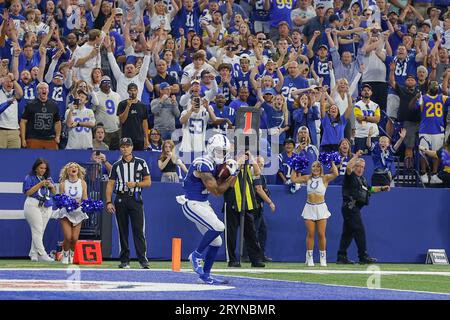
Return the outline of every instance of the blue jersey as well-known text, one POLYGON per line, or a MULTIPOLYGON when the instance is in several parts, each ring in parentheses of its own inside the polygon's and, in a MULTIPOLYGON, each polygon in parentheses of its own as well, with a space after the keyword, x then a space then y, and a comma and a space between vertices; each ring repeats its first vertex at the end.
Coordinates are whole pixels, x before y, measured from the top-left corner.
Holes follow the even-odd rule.
POLYGON ((251 96, 252 94, 252 89, 253 91, 252 85, 250 79, 250 71, 249 71, 246 73, 244 73, 240 68, 238 72, 237 70, 235 77, 234 77, 236 84, 236 86, 238 90, 242 87, 244 86, 248 88, 251 96))
POLYGON ((195 176, 195 171, 203 173, 211 173, 214 177, 216 174, 216 167, 213 160, 208 156, 200 157, 195 159, 190 167, 188 172, 184 180, 183 184, 183 188, 185 191, 185 195, 188 200, 199 201, 207 201, 209 192, 204 185, 201 179, 195 176))
POLYGON ((269 21, 269 17, 270 12, 265 10, 264 8, 264 4, 265 0, 256 0, 254 5, 252 6, 253 10, 252 9, 251 16, 253 21, 269 21))
MULTIPOLYGON (((394 72, 395 76, 395 80, 398 85, 405 86, 406 78, 410 74, 416 77, 416 73, 418 65, 415 59, 416 55, 415 52, 410 52, 405 60, 400 60, 396 57, 387 56, 385 63, 386 63, 388 69, 392 61, 395 63, 395 68, 394 72)), ((394 93, 391 90, 390 93, 394 93)))
POLYGON ((173 63, 170 65, 168 65, 167 69, 167 73, 174 77, 176 79, 177 83, 180 83, 181 77, 182 79, 183 70, 181 66, 177 63, 173 63))
POLYGON ((275 85, 277 85, 278 84, 280 80, 276 72, 270 73, 267 71, 264 64, 262 64, 258 66, 258 74, 257 78, 259 79, 265 76, 270 76, 273 80, 275 85))
MULTIPOLYGON (((264 111, 265 116, 267 125, 267 128, 283 128, 287 126, 289 124, 285 122, 284 113, 281 109, 279 110, 275 108, 271 105, 265 102, 264 102, 261 107, 264 111)), ((279 144, 284 144, 285 136, 286 138, 286 133, 284 132, 279 135, 278 140, 279 141, 274 141, 279 144)), ((269 135, 269 139, 273 138, 269 135)))
POLYGON ((294 106, 294 99, 292 96, 292 92, 296 91, 297 89, 301 89, 309 87, 308 82, 307 80, 300 76, 295 77, 297 78, 293 78, 290 76, 288 76, 284 78, 284 82, 281 90, 281 94, 285 97, 289 111, 292 111, 294 106))
MULTIPOLYGON (((222 110, 218 108, 215 104, 212 104, 214 112, 217 117, 222 118, 229 119, 233 124, 234 126, 235 122, 235 117, 236 113, 235 109, 234 109, 229 106, 224 106, 222 110)), ((214 127, 219 133, 224 134, 226 135, 228 127, 228 124, 224 123, 225 124, 221 124, 214 127)))
POLYGON ((450 99, 444 95, 440 94, 436 96, 423 95, 422 100, 424 101, 416 101, 416 108, 421 110, 421 121, 419 129, 419 133, 424 134, 439 134, 444 133, 445 130, 444 115, 450 106, 450 99))
MULTIPOLYGON (((228 83, 224 83, 221 87, 220 84, 219 87, 222 91, 222 92, 226 99, 226 105, 228 105, 232 102, 233 98, 233 96, 231 92, 230 87, 228 83)), ((235 82, 233 78, 231 78, 230 85, 234 87, 236 86, 235 82)), ((219 84, 221 83, 221 77, 219 76, 216 77, 216 82, 219 84)))
POLYGON ((68 91, 63 84, 62 86, 57 86, 53 83, 52 82, 49 86, 49 98, 53 100, 58 106, 59 113, 60 115, 61 121, 65 121, 64 120, 66 109, 66 102, 68 91))
POLYGON ((184 5, 181 7, 177 14, 172 21, 171 25, 172 33, 175 38, 179 38, 179 28, 184 28, 184 33, 186 36, 190 29, 195 31, 196 34, 201 34, 200 20, 201 14, 198 2, 194 6, 192 11, 187 10, 184 5))
POLYGON ((230 103, 229 107, 235 111, 236 114, 237 112, 237 110, 241 107, 247 107, 249 106, 248 103, 243 101, 239 99, 235 99, 230 103))
POLYGON ((36 98, 37 94, 37 89, 36 87, 39 81, 35 80, 31 81, 28 85, 24 84, 21 78, 18 82, 21 87, 23 91, 23 96, 19 102, 18 107, 18 111, 19 119, 21 119, 21 116, 24 110, 27 103, 32 101, 36 98))
POLYGON ((372 159, 374 164, 374 170, 378 169, 387 170, 391 170, 392 167, 394 163, 394 156, 396 152, 395 151, 392 146, 389 146, 384 152, 381 148, 378 142, 374 143, 372 143, 370 150, 372 155, 372 159))
POLYGON ((270 15, 271 27, 277 27, 279 22, 284 21, 289 23, 290 28, 292 28, 291 15, 291 11, 295 9, 297 5, 297 0, 271 0, 270 15))
POLYGON ((326 60, 322 60, 316 55, 313 60, 314 66, 314 70, 318 76, 320 78, 324 78, 322 83, 323 87, 325 85, 330 86, 331 81, 330 74, 329 63, 330 59, 328 54, 326 60))
MULTIPOLYGON (((289 164, 288 165, 290 159, 294 156, 294 152, 290 157, 286 152, 283 152, 278 155, 279 165, 278 173, 279 172, 280 172, 288 179, 290 179, 292 173, 292 169, 289 164)), ((278 175, 277 176, 277 183, 279 184, 281 183, 282 185, 282 180, 280 179, 278 175)))

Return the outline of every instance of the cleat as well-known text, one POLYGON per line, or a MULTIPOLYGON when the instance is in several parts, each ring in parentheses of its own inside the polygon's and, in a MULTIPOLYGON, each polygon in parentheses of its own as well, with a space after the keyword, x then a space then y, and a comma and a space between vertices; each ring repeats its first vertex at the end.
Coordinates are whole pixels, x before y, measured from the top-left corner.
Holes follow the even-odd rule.
POLYGON ((347 258, 349 257, 346 256, 342 256, 338 257, 338 258, 336 263, 339 264, 355 264, 355 262, 347 258))
POLYGON ((140 268, 143 269, 150 269, 150 266, 148 262, 142 262, 144 263, 140 263, 140 268))
POLYGON ((118 268, 123 269, 130 269, 130 266, 128 262, 122 262, 118 267, 118 268))
POLYGON ((205 275, 205 274, 201 276, 200 275, 198 282, 201 283, 211 285, 222 285, 227 284, 230 282, 227 280, 223 280, 211 277, 210 275, 205 275))
POLYGON ((202 275, 204 274, 203 267, 203 258, 201 254, 196 251, 193 251, 189 256, 189 261, 191 262, 192 266, 194 272, 201 276, 202 275))

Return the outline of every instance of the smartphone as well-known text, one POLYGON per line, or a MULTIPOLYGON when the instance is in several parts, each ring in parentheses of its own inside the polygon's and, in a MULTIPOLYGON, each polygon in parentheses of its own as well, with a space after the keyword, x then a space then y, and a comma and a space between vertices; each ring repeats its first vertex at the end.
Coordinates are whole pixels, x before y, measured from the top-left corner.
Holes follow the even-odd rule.
POLYGON ((100 151, 98 150, 96 150, 95 154, 96 156, 100 156, 100 151))

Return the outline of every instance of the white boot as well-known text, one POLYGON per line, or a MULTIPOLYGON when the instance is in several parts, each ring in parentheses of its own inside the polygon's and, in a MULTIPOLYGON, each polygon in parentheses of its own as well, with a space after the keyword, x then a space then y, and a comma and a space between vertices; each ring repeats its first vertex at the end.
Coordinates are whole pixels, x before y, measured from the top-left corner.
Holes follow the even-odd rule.
POLYGON ((68 251, 64 251, 63 249, 63 254, 62 261, 61 259, 62 264, 69 264, 70 252, 68 251))
POLYGON ((44 254, 40 255, 38 254, 37 258, 39 262, 54 262, 54 261, 45 251, 44 254))
POLYGON ((326 267, 327 266, 326 255, 326 251, 319 251, 320 253, 320 264, 322 267, 326 267))
POLYGON ((305 261, 306 266, 310 267, 314 267, 313 254, 313 250, 307 250, 306 253, 306 263, 305 261))
POLYGON ((74 252, 75 251, 70 250, 69 253, 69 264, 73 264, 74 252))

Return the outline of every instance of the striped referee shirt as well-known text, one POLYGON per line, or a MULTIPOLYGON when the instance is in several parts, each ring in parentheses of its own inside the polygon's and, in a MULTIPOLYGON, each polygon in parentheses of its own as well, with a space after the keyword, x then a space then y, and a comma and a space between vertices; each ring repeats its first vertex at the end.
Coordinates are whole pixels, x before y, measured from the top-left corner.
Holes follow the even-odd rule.
POLYGON ((116 193, 121 192, 141 192, 143 188, 139 187, 133 188, 128 188, 126 185, 127 182, 138 182, 143 181, 143 178, 150 175, 150 173, 146 162, 144 159, 132 156, 134 157, 128 162, 124 161, 123 158, 120 159, 113 164, 110 174, 109 179, 116 181, 114 192, 116 193))

